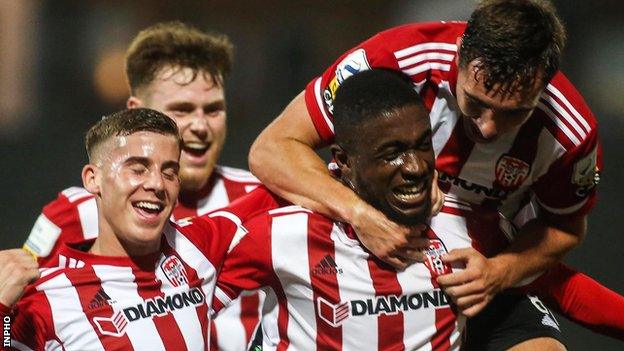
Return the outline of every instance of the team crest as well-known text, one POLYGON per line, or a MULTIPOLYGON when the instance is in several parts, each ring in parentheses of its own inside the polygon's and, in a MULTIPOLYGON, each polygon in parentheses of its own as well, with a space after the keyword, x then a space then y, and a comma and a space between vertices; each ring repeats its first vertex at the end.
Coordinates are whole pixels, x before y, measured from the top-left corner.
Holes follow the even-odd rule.
POLYGON ((184 267, 180 260, 177 256, 173 255, 168 257, 162 262, 160 266, 165 275, 173 286, 176 287, 183 285, 188 284, 188 278, 184 267))
POLYGON ((449 264, 445 263, 441 260, 441 256, 447 253, 446 248, 441 240, 437 239, 430 239, 430 244, 428 248, 422 250, 425 256, 425 260, 424 263, 431 273, 432 277, 436 277, 453 272, 449 264))
POLYGON ((496 178, 498 185, 504 188, 517 188, 523 183, 528 176, 530 171, 530 165, 522 160, 510 156, 505 154, 498 160, 495 171, 496 178))

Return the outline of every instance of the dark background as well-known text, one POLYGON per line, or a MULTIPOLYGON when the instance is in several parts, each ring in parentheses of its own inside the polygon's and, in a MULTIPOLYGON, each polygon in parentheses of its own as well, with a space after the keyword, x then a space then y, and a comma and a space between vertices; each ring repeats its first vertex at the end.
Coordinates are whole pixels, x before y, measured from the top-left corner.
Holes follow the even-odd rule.
MULTIPOLYGON (((255 137, 315 75, 319 74, 345 50, 383 29, 408 22, 467 18, 474 3, 470 0, 371 1, 190 1, 186 2, 124 1, 16 1, 0 0, 0 193, 0 249, 21 245, 44 204, 51 200, 64 188, 80 184, 80 170, 86 159, 82 139, 85 131, 101 116, 123 107, 127 93, 123 73, 123 52, 139 29, 159 21, 177 19, 191 23, 206 31, 216 31, 228 34, 237 48, 234 71, 227 83, 229 118, 228 140, 220 163, 245 169, 248 149, 255 137)), ((571 1, 554 1, 568 29, 569 39, 562 68, 584 96, 599 120, 605 165, 599 190, 599 203, 590 217, 589 234, 583 245, 568 256, 565 261, 620 293, 624 293, 624 261, 622 257, 624 217, 622 191, 618 182, 624 178, 623 136, 624 88, 624 4, 617 0, 571 1)), ((564 331, 570 350, 622 350, 623 344, 563 321, 564 331)))

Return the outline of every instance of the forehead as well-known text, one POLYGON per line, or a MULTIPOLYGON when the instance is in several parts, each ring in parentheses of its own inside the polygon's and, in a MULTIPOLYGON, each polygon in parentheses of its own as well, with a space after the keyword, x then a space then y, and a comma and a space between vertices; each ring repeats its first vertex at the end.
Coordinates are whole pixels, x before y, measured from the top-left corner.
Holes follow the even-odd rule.
POLYGON ((154 159, 157 163, 160 160, 164 161, 177 160, 179 157, 179 146, 178 141, 174 136, 162 134, 154 132, 145 131, 141 131, 125 136, 115 136, 108 141, 108 152, 116 161, 131 157, 142 157, 154 159))
POLYGON ((501 84, 495 84, 489 92, 485 86, 485 82, 487 74, 487 70, 478 68, 478 60, 474 60, 464 67, 460 68, 460 74, 465 76, 464 86, 458 88, 463 89, 466 93, 484 100, 490 99, 495 100, 500 103, 512 105, 508 107, 513 107, 519 105, 527 104, 531 105, 539 99, 544 88, 542 81, 543 72, 540 72, 530 87, 519 89, 514 89, 510 91, 507 89, 501 89, 501 84))
POLYGON ((222 86, 214 81, 209 73, 203 70, 199 70, 194 74, 192 69, 187 67, 173 67, 169 66, 160 70, 156 75, 154 79, 147 87, 146 93, 151 96, 151 100, 156 103, 164 101, 177 100, 189 100, 194 101, 209 100, 209 101, 222 98, 224 94, 222 86))
POLYGON ((412 105, 408 105, 382 114, 382 115, 360 124, 355 133, 361 145, 373 147, 396 140, 397 141, 411 141, 419 139, 425 133, 429 131, 430 127, 428 115, 426 111, 422 106, 412 105))

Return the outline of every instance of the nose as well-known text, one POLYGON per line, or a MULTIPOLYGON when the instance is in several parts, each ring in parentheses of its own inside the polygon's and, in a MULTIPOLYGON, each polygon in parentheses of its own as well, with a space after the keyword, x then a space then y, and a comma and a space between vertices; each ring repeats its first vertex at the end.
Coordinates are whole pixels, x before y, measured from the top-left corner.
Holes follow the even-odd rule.
POLYGON ((479 131, 483 138, 487 139, 491 139, 496 137, 499 133, 498 127, 495 121, 494 116, 491 110, 487 109, 474 121, 479 131))
POLYGON ((415 152, 409 152, 402 158, 403 162, 401 170, 405 178, 419 178, 425 176, 428 170, 428 166, 424 159, 423 159, 415 152))
POLYGON ((212 132, 208 120, 209 117, 203 112, 204 111, 200 109, 194 113, 191 121, 190 128, 191 132, 201 139, 206 139, 210 134, 212 132))
POLYGON ((153 191, 160 200, 164 195, 164 188, 165 190, 164 183, 163 174, 158 169, 154 169, 149 172, 146 179, 144 183, 144 189, 149 191, 153 191))

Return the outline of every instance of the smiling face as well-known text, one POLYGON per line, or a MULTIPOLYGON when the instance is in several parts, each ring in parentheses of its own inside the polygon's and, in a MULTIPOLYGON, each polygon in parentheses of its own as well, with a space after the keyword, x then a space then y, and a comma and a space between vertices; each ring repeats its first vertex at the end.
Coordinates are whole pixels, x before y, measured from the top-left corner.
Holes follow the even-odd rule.
POLYGON ((473 141, 479 143, 487 143, 495 141, 500 135, 511 131, 520 126, 529 119, 538 102, 544 87, 541 79, 536 79, 532 86, 522 90, 515 89, 511 92, 505 93, 499 89, 500 85, 495 85, 489 92, 484 85, 484 72, 476 69, 476 60, 463 67, 459 67, 456 91, 458 104, 463 116, 463 121, 467 136, 473 141))
POLYGON ((83 168, 83 181, 86 189, 95 194, 99 215, 99 239, 106 242, 106 251, 99 254, 116 255, 141 255, 155 252, 159 248, 163 228, 171 214, 179 192, 178 161, 180 151, 178 141, 174 136, 144 131, 124 136, 117 136, 103 142, 96 150, 90 164, 83 168))
POLYGON ((363 199, 395 221, 408 225, 425 222, 431 206, 430 192, 435 164, 431 140, 431 132, 427 111, 420 105, 408 105, 360 123, 353 132, 358 138, 350 143, 349 150, 335 151, 335 157, 341 169, 344 181, 351 186, 363 199))
POLYGON ((183 147, 180 159, 180 178, 183 191, 194 191, 203 187, 207 182, 215 166, 224 144, 226 133, 226 107, 223 86, 215 83, 209 74, 203 71, 199 71, 194 79, 191 68, 174 69, 167 68, 159 72, 156 77, 149 85, 138 92, 136 97, 131 97, 128 102, 128 107, 148 107, 162 112, 176 121, 183 141, 183 147))

